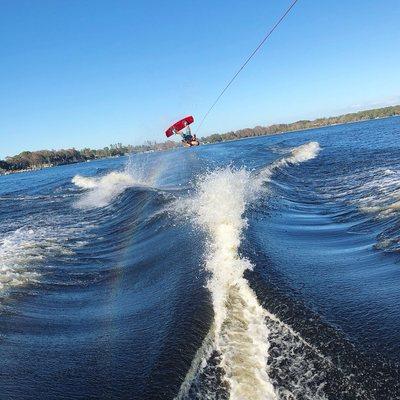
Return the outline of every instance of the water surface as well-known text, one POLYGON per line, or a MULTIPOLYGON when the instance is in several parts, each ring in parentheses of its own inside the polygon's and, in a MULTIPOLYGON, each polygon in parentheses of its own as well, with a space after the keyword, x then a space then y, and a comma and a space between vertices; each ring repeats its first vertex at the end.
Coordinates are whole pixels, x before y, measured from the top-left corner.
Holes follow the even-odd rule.
POLYGON ((157 153, 98 161, 0 177, 0 391, 2 399, 118 399, 399 399, 400 315, 399 219, 400 201, 399 117, 364 122, 157 153))

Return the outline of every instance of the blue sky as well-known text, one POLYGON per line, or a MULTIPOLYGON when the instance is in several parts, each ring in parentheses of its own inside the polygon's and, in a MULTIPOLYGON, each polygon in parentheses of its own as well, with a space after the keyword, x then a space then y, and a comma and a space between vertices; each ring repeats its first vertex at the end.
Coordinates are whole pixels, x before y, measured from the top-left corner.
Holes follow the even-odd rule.
MULTIPOLYGON (((97 148, 116 142, 138 144, 146 140, 164 140, 163 132, 171 121, 187 114, 193 114, 199 121, 221 89, 289 4, 287 0, 170 0, 122 0, 42 0, 30 1, 1 0, 0 5, 0 158, 22 151, 46 148, 89 147, 97 148)), ((348 2, 333 0, 299 0, 293 11, 234 83, 207 119, 199 134, 203 135, 259 125, 332 115, 377 106, 400 103, 400 1, 353 0, 348 2)))

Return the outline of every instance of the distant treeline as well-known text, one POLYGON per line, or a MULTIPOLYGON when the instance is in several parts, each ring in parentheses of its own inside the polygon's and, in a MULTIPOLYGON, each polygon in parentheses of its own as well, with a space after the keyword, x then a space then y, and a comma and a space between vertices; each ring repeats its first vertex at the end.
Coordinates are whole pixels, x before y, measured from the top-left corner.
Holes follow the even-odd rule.
POLYGON ((159 143, 148 141, 145 144, 137 146, 129 145, 125 146, 119 143, 98 150, 86 148, 79 150, 73 149, 29 151, 25 151, 17 155, 10 157, 6 157, 5 161, 0 160, 0 173, 15 172, 23 170, 28 170, 37 169, 61 165, 88 161, 102 158, 122 156, 126 154, 153 151, 167 150, 178 146, 178 143, 171 141, 167 141, 163 143, 159 143))
MULTIPOLYGON (((145 144, 137 146, 129 145, 125 146, 120 143, 97 150, 86 148, 79 150, 74 149, 56 150, 25 151, 15 156, 10 157, 6 157, 5 161, 0 160, 0 173, 16 172, 18 171, 36 169, 97 159, 116 156, 120 156, 131 153, 136 153, 150 151, 159 151, 168 150, 179 146, 180 144, 171 140, 161 143, 147 141, 145 144)), ((265 127, 261 126, 234 131, 221 134, 216 133, 200 139, 201 143, 211 143, 244 138, 276 134, 291 131, 295 131, 332 125, 393 116, 400 115, 400 105, 368 110, 332 117, 324 118, 320 118, 313 120, 302 120, 287 124, 277 124, 265 127)))
POLYGON ((276 134, 291 131, 295 131, 333 125, 361 121, 400 115, 400 105, 388 107, 368 110, 332 117, 320 118, 313 120, 301 120, 288 124, 276 124, 265 127, 263 126, 257 126, 253 128, 248 128, 229 132, 222 134, 217 133, 200 139, 201 143, 212 143, 230 140, 235 140, 243 138, 260 136, 276 134))

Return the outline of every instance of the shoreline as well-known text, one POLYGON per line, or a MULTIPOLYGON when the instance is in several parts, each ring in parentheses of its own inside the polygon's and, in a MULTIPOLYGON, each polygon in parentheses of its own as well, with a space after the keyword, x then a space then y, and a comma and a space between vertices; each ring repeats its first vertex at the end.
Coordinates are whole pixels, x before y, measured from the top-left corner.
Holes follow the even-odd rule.
POLYGON ((117 156, 111 156, 98 158, 94 159, 78 161, 75 162, 65 163, 46 165, 25 169, 4 171, 0 171, 0 177, 3 176, 11 175, 28 172, 34 172, 46 169, 64 166, 91 162, 109 159, 124 157, 128 156, 128 154, 123 154, 125 155, 117 156))
MULTIPOLYGON (((327 124, 323 125, 297 129, 281 131, 281 132, 270 133, 251 135, 229 139, 230 138, 209 142, 203 141, 202 145, 206 145, 222 143, 261 137, 281 135, 283 134, 308 131, 318 129, 322 129, 334 126, 346 125, 376 120, 400 117, 400 113, 395 115, 393 115, 371 118, 365 118, 354 121, 350 121, 344 122, 327 124)), ((36 167, 26 169, 10 170, 0 170, 0 176, 4 176, 27 172, 32 172, 64 165, 69 165, 94 161, 122 157, 133 153, 128 154, 104 157, 73 162, 58 164, 48 164, 36 167)), ((176 147, 170 149, 156 150, 151 150, 151 152, 158 151, 166 151, 176 149, 176 147)), ((138 152, 133 154, 140 154, 148 152, 148 151, 138 152)), ((244 128, 243 130, 251 130, 256 128, 244 128)), ((340 118, 341 116, 336 117, 328 117, 331 118, 340 118)), ((226 134, 221 134, 222 136, 226 134)), ((237 132, 242 131, 238 130, 237 132)), ((291 124, 297 123, 295 122, 291 124)))
POLYGON ((324 125, 307 128, 297 129, 293 130, 289 130, 275 133, 261 135, 242 137, 241 138, 227 139, 221 141, 209 142, 204 142, 200 145, 214 145, 223 143, 227 142, 242 141, 240 140, 254 139, 264 137, 268 137, 281 135, 291 133, 301 132, 314 130, 319 129, 323 129, 334 126, 339 126, 343 125, 354 124, 363 122, 367 122, 380 119, 396 118, 400 118, 400 115, 391 115, 393 116, 378 117, 380 118, 362 119, 357 121, 353 121, 338 123, 324 125))

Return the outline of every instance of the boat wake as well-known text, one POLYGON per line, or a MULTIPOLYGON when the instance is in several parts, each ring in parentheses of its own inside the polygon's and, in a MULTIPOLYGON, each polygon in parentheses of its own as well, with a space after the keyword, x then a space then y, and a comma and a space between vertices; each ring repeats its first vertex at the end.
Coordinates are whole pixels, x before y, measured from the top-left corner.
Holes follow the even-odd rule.
POLYGON ((366 166, 363 170, 345 176, 341 176, 334 177, 331 181, 332 183, 320 189, 323 198, 341 205, 341 212, 336 212, 336 215, 341 217, 341 221, 352 222, 352 232, 375 232, 375 241, 374 248, 388 252, 398 252, 400 240, 398 233, 398 220, 400 208, 400 172, 399 168, 391 167, 386 167, 366 166), (348 212, 349 206, 355 207, 357 211, 355 218, 353 214, 348 212))
POLYGON ((73 177, 72 182, 76 186, 87 191, 74 203, 76 207, 82 209, 89 209, 107 207, 116 198, 127 189, 131 187, 145 187, 150 188, 154 187, 160 174, 163 169, 160 164, 151 165, 150 160, 146 158, 141 159, 130 157, 123 171, 113 171, 103 176, 97 177, 88 177, 77 175, 73 177))
MULTIPOLYGON (((275 361, 270 361, 271 334, 276 342, 277 337, 290 336, 288 343, 299 342, 304 345, 300 338, 288 327, 262 307, 244 275, 244 271, 253 269, 251 262, 240 254, 241 238, 248 222, 244 215, 247 207, 258 198, 267 188, 266 184, 277 169, 309 160, 317 156, 320 149, 318 143, 311 142, 294 149, 285 157, 272 164, 255 175, 244 169, 236 170, 230 167, 214 171, 203 176, 197 185, 196 196, 178 209, 196 210, 195 221, 206 233, 208 237, 205 267, 210 274, 207 286, 212 296, 214 319, 211 329, 195 358, 176 399, 196 398, 203 399, 223 398, 238 399, 267 399, 288 398, 295 393, 302 380, 311 380, 318 371, 296 371, 297 382, 287 383, 284 395, 274 387, 274 379, 270 373, 272 366, 278 367, 283 358, 287 360, 296 360, 293 356, 278 354, 275 361), (307 373, 303 378, 298 378, 307 373)), ((312 394, 313 398, 322 398, 317 388, 312 394)), ((294 349, 291 344, 286 350, 294 349)))
POLYGON ((85 231, 85 223, 80 226, 66 225, 67 221, 63 220, 64 225, 62 229, 58 228, 52 223, 58 219, 56 215, 51 214, 50 216, 42 216, 41 226, 35 226, 31 220, 24 220, 26 226, 0 234, 0 300, 4 293, 16 286, 24 286, 33 284, 39 282, 44 268, 50 269, 49 260, 55 257, 64 258, 73 255, 75 250, 81 244, 75 239, 85 231))
POLYGON ((203 400, 323 400, 371 400, 399 398, 398 283, 400 168, 394 145, 398 120, 340 126, 284 136, 235 141, 192 149, 140 154, 3 177, 0 181, 0 351, 1 367, 0 392, 11 398, 49 398, 68 393, 68 397, 203 400), (388 126, 387 137, 365 129, 370 126, 388 126))
POLYGON ((134 186, 135 182, 132 176, 125 172, 116 172, 114 171, 100 178, 94 177, 95 178, 85 177, 78 175, 73 178, 72 181, 75 185, 83 189, 87 189, 87 193, 76 202, 76 206, 83 209, 98 208, 104 207, 110 204, 113 200, 115 198, 128 188, 134 186))

